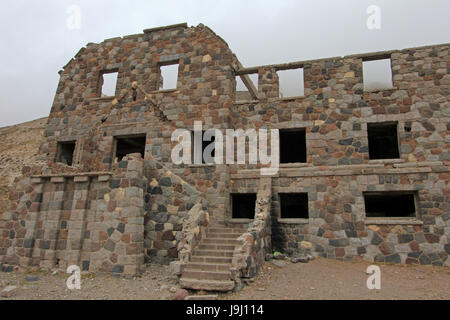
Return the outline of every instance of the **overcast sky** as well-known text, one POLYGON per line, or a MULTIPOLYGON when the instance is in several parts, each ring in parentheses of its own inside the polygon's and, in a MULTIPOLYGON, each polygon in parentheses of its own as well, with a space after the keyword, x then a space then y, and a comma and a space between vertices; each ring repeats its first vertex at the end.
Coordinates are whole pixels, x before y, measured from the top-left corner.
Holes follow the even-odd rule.
POLYGON ((206 24, 226 41, 245 67, 384 50, 397 49, 450 42, 450 0, 334 0, 226 1, 176 1, 134 0, 126 1, 104 0, 15 0, 2 3, 0 14, 1 35, 0 84, 1 113, 0 127, 48 116, 59 79, 58 71, 88 42, 100 42, 108 38, 130 34, 141 33, 142 29, 184 22, 193 27, 201 23, 206 24), (381 28, 371 30, 365 25, 369 15, 365 10, 371 5, 378 5, 381 10, 381 28), (69 29, 67 22, 69 15, 66 10, 72 5, 77 5, 81 10, 80 29, 69 29))

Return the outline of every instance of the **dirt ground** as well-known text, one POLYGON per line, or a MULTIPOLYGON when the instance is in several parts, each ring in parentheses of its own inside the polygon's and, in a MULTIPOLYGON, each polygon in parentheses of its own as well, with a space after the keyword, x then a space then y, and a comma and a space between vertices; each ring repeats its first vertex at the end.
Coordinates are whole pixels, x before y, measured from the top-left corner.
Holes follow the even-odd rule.
MULTIPOLYGON (((301 263, 296 264, 288 263, 283 267, 279 267, 267 262, 255 280, 239 292, 219 295, 219 299, 239 299, 258 300, 273 299, 277 300, 284 299, 302 300, 308 299, 450 299, 450 269, 441 267, 421 266, 410 266, 379 264, 381 271, 381 290, 369 290, 366 286, 366 281, 369 276, 365 272, 370 263, 366 262, 345 262, 323 259, 316 259, 305 264, 301 263)), ((91 275, 83 276, 80 290, 69 290, 66 286, 66 281, 69 275, 62 273, 52 275, 48 273, 0 273, 0 290, 7 285, 14 285, 19 287, 17 294, 9 299, 32 300, 48 299, 53 300, 64 300, 68 299, 79 300, 114 300, 118 299, 133 300, 162 300, 169 299, 178 288, 176 281, 169 273, 168 266, 151 265, 141 277, 130 279, 116 278, 109 275, 95 276, 91 275), (27 281, 26 277, 31 275, 38 276, 39 280, 34 282, 27 281)))
MULTIPOLYGON (((81 282, 81 290, 68 290, 66 282, 70 275, 60 272, 56 275, 52 275, 47 272, 21 273, 0 273, 0 291, 6 284, 19 287, 17 294, 9 299, 20 300, 163 300, 170 299, 173 294, 171 291, 176 291, 177 287, 173 278, 169 273, 168 266, 154 265, 150 265, 142 276, 131 279, 120 278, 109 275, 83 275, 81 282), (38 276, 40 280, 31 282, 26 280, 26 276, 38 276)), ((0 297, 0 301, 7 299, 0 297)))
POLYGON ((450 269, 441 267, 380 264, 381 276, 381 290, 368 290, 366 283, 369 276, 365 273, 367 268, 371 263, 363 261, 355 262, 348 262, 323 259, 316 259, 308 263, 288 264, 281 268, 267 262, 258 276, 253 283, 238 293, 229 295, 227 299, 250 299, 254 300, 273 299, 277 300, 284 299, 298 300, 313 299, 328 299, 337 300, 344 299, 361 300, 376 299, 450 299, 450 269))

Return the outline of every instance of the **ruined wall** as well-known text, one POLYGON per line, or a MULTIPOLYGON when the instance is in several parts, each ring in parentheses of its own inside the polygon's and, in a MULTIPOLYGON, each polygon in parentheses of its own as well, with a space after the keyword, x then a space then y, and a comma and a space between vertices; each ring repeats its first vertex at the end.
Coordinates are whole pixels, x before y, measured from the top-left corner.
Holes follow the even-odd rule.
MULTIPOLYGON (((234 58, 226 43, 205 26, 187 28, 184 24, 165 28, 147 30, 140 34, 106 40, 99 44, 90 43, 77 54, 60 73, 61 77, 45 133, 45 141, 41 147, 41 153, 50 161, 54 161, 57 154, 57 141, 77 140, 76 153, 77 163, 86 171, 95 171, 108 170, 114 161, 114 136, 134 134, 147 134, 145 159, 153 159, 171 167, 171 151, 175 143, 170 140, 173 131, 177 128, 193 129, 193 120, 202 121, 205 130, 209 128, 229 128, 230 109, 234 100, 234 86, 235 80, 232 66, 234 58), (160 66, 170 62, 179 62, 177 88, 172 90, 159 90, 160 78, 160 66), (118 70, 117 88, 115 97, 99 97, 99 82, 103 72, 118 70), (136 100, 133 99, 133 83, 137 83, 136 100)), ((212 199, 217 196, 217 192, 227 194, 227 186, 223 178, 227 168, 201 165, 175 169, 177 174, 212 199)), ((211 214, 221 215, 225 207, 225 199, 212 201, 211 214)))
POLYGON ((237 239, 238 243, 234 250, 232 264, 232 276, 234 281, 239 283, 241 277, 246 278, 251 278, 255 277, 262 266, 265 260, 266 255, 271 253, 272 249, 271 240, 272 240, 271 212, 272 184, 271 186, 272 179, 269 177, 264 177, 259 180, 257 197, 255 206, 254 219, 250 224, 246 232, 237 239))
POLYGON ((149 160, 144 164, 147 171, 146 175, 152 180, 148 182, 144 196, 146 213, 145 218, 145 232, 144 236, 145 252, 145 257, 147 262, 168 263, 178 258, 178 253, 177 246, 182 237, 183 224, 189 217, 189 211, 197 204, 205 208, 209 207, 209 203, 203 193, 199 191, 159 163, 149 160))
POLYGON ((143 195, 146 179, 143 175, 143 161, 139 155, 131 155, 107 172, 93 173, 72 173, 48 175, 35 175, 42 168, 36 168, 17 182, 16 190, 10 193, 10 206, 0 222, 0 262, 7 268, 14 265, 48 268, 66 268, 70 265, 78 265, 83 271, 98 272, 105 272, 130 275, 140 272, 144 263, 143 246, 144 216, 143 195))
MULTIPOLYGON (((449 66, 449 44, 391 52, 393 89, 370 92, 364 92, 362 74, 363 55, 310 61, 298 64, 304 68, 305 96, 301 97, 278 99, 278 79, 276 71, 283 66, 268 66, 248 68, 259 73, 259 100, 235 104, 233 108, 233 126, 240 128, 306 128, 307 163, 282 165, 278 175, 273 178, 272 219, 273 247, 288 253, 311 252, 326 257, 351 260, 358 256, 377 261, 449 265, 450 222, 449 175, 449 126, 450 106, 448 97, 450 85, 449 66), (363 193, 367 191, 415 191, 417 195, 416 217, 402 221, 391 219, 366 220, 363 193), (398 121, 399 159, 369 160, 367 123, 398 121), (309 219, 280 219, 279 192, 308 192, 309 219)), ((248 166, 230 166, 232 192, 254 192, 259 173, 248 166)))
POLYGON ((33 169, 26 169, 10 196, 10 207, 1 220, 0 257, 5 265, 32 265, 48 267, 76 262, 83 266, 83 270, 131 274, 138 272, 144 262, 144 253, 148 261, 165 262, 176 258, 181 226, 192 204, 200 199, 207 207, 212 222, 231 222, 230 192, 258 192, 259 165, 174 165, 171 160, 172 142, 170 137, 176 128, 193 129, 194 121, 202 121, 204 129, 304 128, 306 132, 307 163, 282 165, 277 175, 272 177, 272 246, 288 253, 308 252, 336 259, 353 259, 358 256, 379 261, 449 265, 450 223, 449 176, 449 44, 372 54, 332 58, 243 69, 224 41, 203 25, 188 28, 185 24, 146 30, 141 34, 106 40, 99 44, 88 43, 63 69, 40 150, 40 159, 47 162, 33 169), (404 220, 366 218, 363 191, 415 191, 417 196, 416 217, 404 220), (399 159, 370 160, 368 150, 368 123, 397 122, 399 159), (363 59, 391 56, 393 89, 368 92, 363 87, 363 59), (280 221, 279 192, 308 192, 309 218, 280 221), (279 98, 279 82, 277 71, 301 66, 304 71, 305 93, 303 97, 279 98), (133 158, 119 162, 115 160, 115 138, 137 134, 146 136, 144 160, 133 158), (258 72, 258 86, 255 100, 235 103, 235 77, 258 72), (161 78, 160 67, 169 63, 179 63, 177 89, 160 90, 161 78), (76 141, 73 167, 55 164, 58 142, 76 141), (113 97, 101 97, 100 92, 102 73, 118 71, 117 91, 113 97))

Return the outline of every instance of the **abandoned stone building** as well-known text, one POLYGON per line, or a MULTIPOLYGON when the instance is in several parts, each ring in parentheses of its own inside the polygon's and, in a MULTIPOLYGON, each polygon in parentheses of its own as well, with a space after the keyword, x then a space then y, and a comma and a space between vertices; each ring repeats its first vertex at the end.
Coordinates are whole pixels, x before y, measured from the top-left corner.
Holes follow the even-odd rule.
POLYGON ((269 252, 280 251, 290 255, 306 254, 341 260, 365 259, 380 262, 450 266, 450 121, 450 65, 449 44, 245 68, 222 39, 206 26, 188 27, 185 23, 146 30, 141 34, 109 39, 99 44, 89 43, 63 68, 36 165, 24 168, 9 197, 9 206, 0 223, 0 261, 3 271, 12 271, 15 267, 64 268, 76 264, 84 271, 131 275, 139 274, 147 263, 169 263, 185 288, 229 291, 244 278, 253 277, 269 252), (173 164, 170 156, 175 143, 170 138, 177 127, 193 130, 194 121, 201 121, 204 129, 279 129, 280 169, 272 176, 260 175, 260 164, 173 164), (366 64, 378 60, 388 61, 391 83, 389 87, 368 90, 364 69, 366 64), (280 77, 287 69, 301 72, 304 92, 296 96, 280 95, 280 77), (172 88, 165 87, 162 74, 167 67, 177 68, 177 82, 172 88), (109 95, 102 93, 104 79, 112 74, 117 76, 115 91, 109 95), (236 90, 237 80, 242 80, 248 91, 236 90))

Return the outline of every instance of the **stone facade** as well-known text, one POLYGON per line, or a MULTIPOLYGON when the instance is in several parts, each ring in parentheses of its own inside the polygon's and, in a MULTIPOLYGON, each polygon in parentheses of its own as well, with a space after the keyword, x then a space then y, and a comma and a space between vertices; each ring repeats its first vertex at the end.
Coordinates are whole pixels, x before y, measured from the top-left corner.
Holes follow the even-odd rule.
POLYGON ((46 268, 66 268, 71 265, 79 265, 82 271, 115 273, 116 274, 135 274, 140 272, 144 264, 144 202, 143 197, 147 179, 143 174, 143 159, 138 155, 130 155, 114 166, 110 172, 91 173, 40 174, 40 168, 25 168, 23 177, 16 186, 18 190, 10 193, 10 212, 5 212, 0 225, 1 231, 0 249, 4 268, 8 269, 10 265, 16 265, 46 268))
POLYGON ((176 143, 171 141, 172 132, 178 128, 193 130, 194 121, 201 121, 204 129, 278 129, 301 128, 306 131, 307 163, 281 165, 279 172, 270 178, 270 219, 265 220, 264 235, 258 239, 266 244, 264 251, 275 249, 291 254, 305 252, 330 258, 351 260, 358 257, 378 261, 443 265, 450 266, 449 116, 450 60, 448 44, 376 53, 247 68, 243 68, 226 43, 206 26, 189 27, 180 25, 145 30, 142 34, 110 39, 98 44, 89 43, 63 68, 40 151, 41 165, 24 169, 24 176, 16 181, 15 189, 10 195, 9 207, 0 224, 0 263, 9 270, 11 265, 50 267, 78 264, 86 271, 137 274, 145 262, 166 263, 177 258, 185 240, 182 230, 192 208, 200 203, 214 224, 233 225, 231 193, 258 193, 261 177, 258 165, 174 165, 171 160, 171 151, 176 143), (368 191, 413 191, 416 196, 416 216, 409 219, 366 219, 363 193, 368 191), (396 122, 398 130, 399 159, 369 160, 368 123, 396 122), (370 92, 364 90, 362 74, 363 60, 383 56, 391 59, 393 89, 370 92), (309 219, 280 219, 279 192, 303 192, 308 194, 309 219), (277 71, 303 67, 305 92, 303 97, 280 98, 277 71), (145 134, 145 152, 142 159, 138 154, 130 155, 120 161, 115 158, 116 138, 145 134), (236 77, 258 73, 258 85, 250 95, 239 95, 253 100, 236 102, 236 77), (177 89, 161 90, 161 66, 178 63, 177 89), (101 97, 102 74, 118 71, 115 97, 101 97), (72 166, 55 163, 58 158, 58 144, 76 141, 72 166))
POLYGON ((232 271, 235 282, 239 282, 241 278, 252 278, 255 276, 265 260, 266 255, 271 251, 271 199, 272 195, 271 190, 271 177, 265 177, 260 179, 255 207, 255 215, 254 219, 250 224, 246 233, 242 234, 237 240, 239 245, 236 245, 232 263, 232 271))

